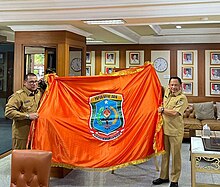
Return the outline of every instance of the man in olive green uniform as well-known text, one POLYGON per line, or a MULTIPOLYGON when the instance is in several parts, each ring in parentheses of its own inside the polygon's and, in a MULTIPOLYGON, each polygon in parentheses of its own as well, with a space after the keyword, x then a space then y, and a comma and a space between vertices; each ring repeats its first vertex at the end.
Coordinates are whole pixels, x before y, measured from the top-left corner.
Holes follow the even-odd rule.
POLYGON ((184 133, 183 114, 188 105, 188 102, 186 96, 182 94, 181 79, 178 77, 171 77, 169 81, 169 88, 165 92, 163 100, 163 107, 158 107, 158 112, 162 114, 163 119, 164 137, 164 144, 166 153, 162 157, 161 170, 160 174, 160 178, 153 181, 153 184, 156 185, 169 182, 169 171, 170 151, 172 155, 172 165, 171 176, 170 181, 171 179, 170 187, 178 187, 178 181, 180 176, 181 170, 181 147, 184 133))
POLYGON ((25 149, 27 141, 30 128, 31 121, 37 119, 38 117, 37 109, 39 104, 40 99, 42 94, 41 93, 38 89, 38 82, 37 77, 34 73, 30 73, 25 76, 24 85, 25 86, 21 89, 17 91, 11 96, 10 96, 7 105, 6 103, 5 113, 5 117, 6 117, 13 120, 12 129, 12 148, 15 149, 25 149))

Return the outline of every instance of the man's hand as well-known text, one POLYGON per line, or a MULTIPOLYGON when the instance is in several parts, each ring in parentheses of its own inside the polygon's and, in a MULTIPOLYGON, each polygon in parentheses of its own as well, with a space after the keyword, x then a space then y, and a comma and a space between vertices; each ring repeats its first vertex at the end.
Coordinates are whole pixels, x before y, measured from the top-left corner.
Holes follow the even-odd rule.
POLYGON ((164 107, 159 107, 158 110, 159 113, 163 113, 164 111, 164 107))
POLYGON ((30 120, 34 120, 38 118, 38 116, 39 118, 38 113, 29 113, 29 118, 30 120))

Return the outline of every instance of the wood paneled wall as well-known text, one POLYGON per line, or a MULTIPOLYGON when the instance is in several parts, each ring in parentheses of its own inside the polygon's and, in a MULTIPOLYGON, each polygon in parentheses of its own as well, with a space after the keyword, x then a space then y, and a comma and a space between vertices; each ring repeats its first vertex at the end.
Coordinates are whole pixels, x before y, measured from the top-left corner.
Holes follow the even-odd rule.
POLYGON ((145 44, 131 44, 129 45, 88 45, 87 47, 87 51, 95 51, 95 56, 96 68, 96 75, 97 73, 98 75, 101 70, 101 52, 104 51, 119 51, 120 67, 121 68, 125 68, 126 66, 126 51, 129 50, 144 50, 144 61, 150 61, 151 59, 151 51, 154 50, 170 50, 170 76, 176 76, 177 74, 177 51, 180 50, 197 50, 198 52, 198 71, 197 69, 198 75, 198 96, 188 96, 188 100, 190 103, 194 102, 215 101, 213 102, 219 101, 220 103, 220 97, 206 97, 205 94, 205 50, 220 50, 220 44, 170 44, 172 45, 162 44, 158 45, 158 44, 151 45, 145 44))

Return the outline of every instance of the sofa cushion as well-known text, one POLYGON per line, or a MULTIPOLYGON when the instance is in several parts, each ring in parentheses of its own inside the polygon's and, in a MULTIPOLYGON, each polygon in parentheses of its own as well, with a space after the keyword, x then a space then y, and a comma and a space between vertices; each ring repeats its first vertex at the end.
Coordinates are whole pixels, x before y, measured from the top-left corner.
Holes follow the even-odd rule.
POLYGON ((183 117, 186 118, 195 118, 195 112, 192 104, 189 104, 185 111, 184 112, 183 117))
POLYGON ((210 130, 213 130, 220 131, 220 120, 202 120, 201 122, 202 126, 206 125, 207 124, 210 128, 210 130))
POLYGON ((184 129, 202 129, 202 125, 200 121, 200 120, 193 118, 195 119, 191 118, 186 118, 182 119, 184 120, 184 129))
POLYGON ((215 119, 214 112, 214 107, 213 102, 206 102, 202 103, 194 103, 195 114, 196 118, 200 120, 209 119, 215 119))
POLYGON ((220 120, 220 102, 216 102, 216 104, 217 112, 216 110, 217 115, 217 119, 220 120))

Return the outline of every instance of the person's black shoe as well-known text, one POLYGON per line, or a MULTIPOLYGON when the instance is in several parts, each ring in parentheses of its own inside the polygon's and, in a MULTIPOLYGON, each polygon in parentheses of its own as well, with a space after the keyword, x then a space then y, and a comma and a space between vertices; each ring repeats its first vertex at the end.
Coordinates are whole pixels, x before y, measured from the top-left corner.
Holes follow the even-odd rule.
POLYGON ((169 181, 169 179, 163 179, 159 178, 152 181, 154 182, 151 182, 155 185, 159 185, 163 183, 168 183, 169 181))
POLYGON ((170 187, 178 187, 178 182, 171 182, 170 185, 170 187))

